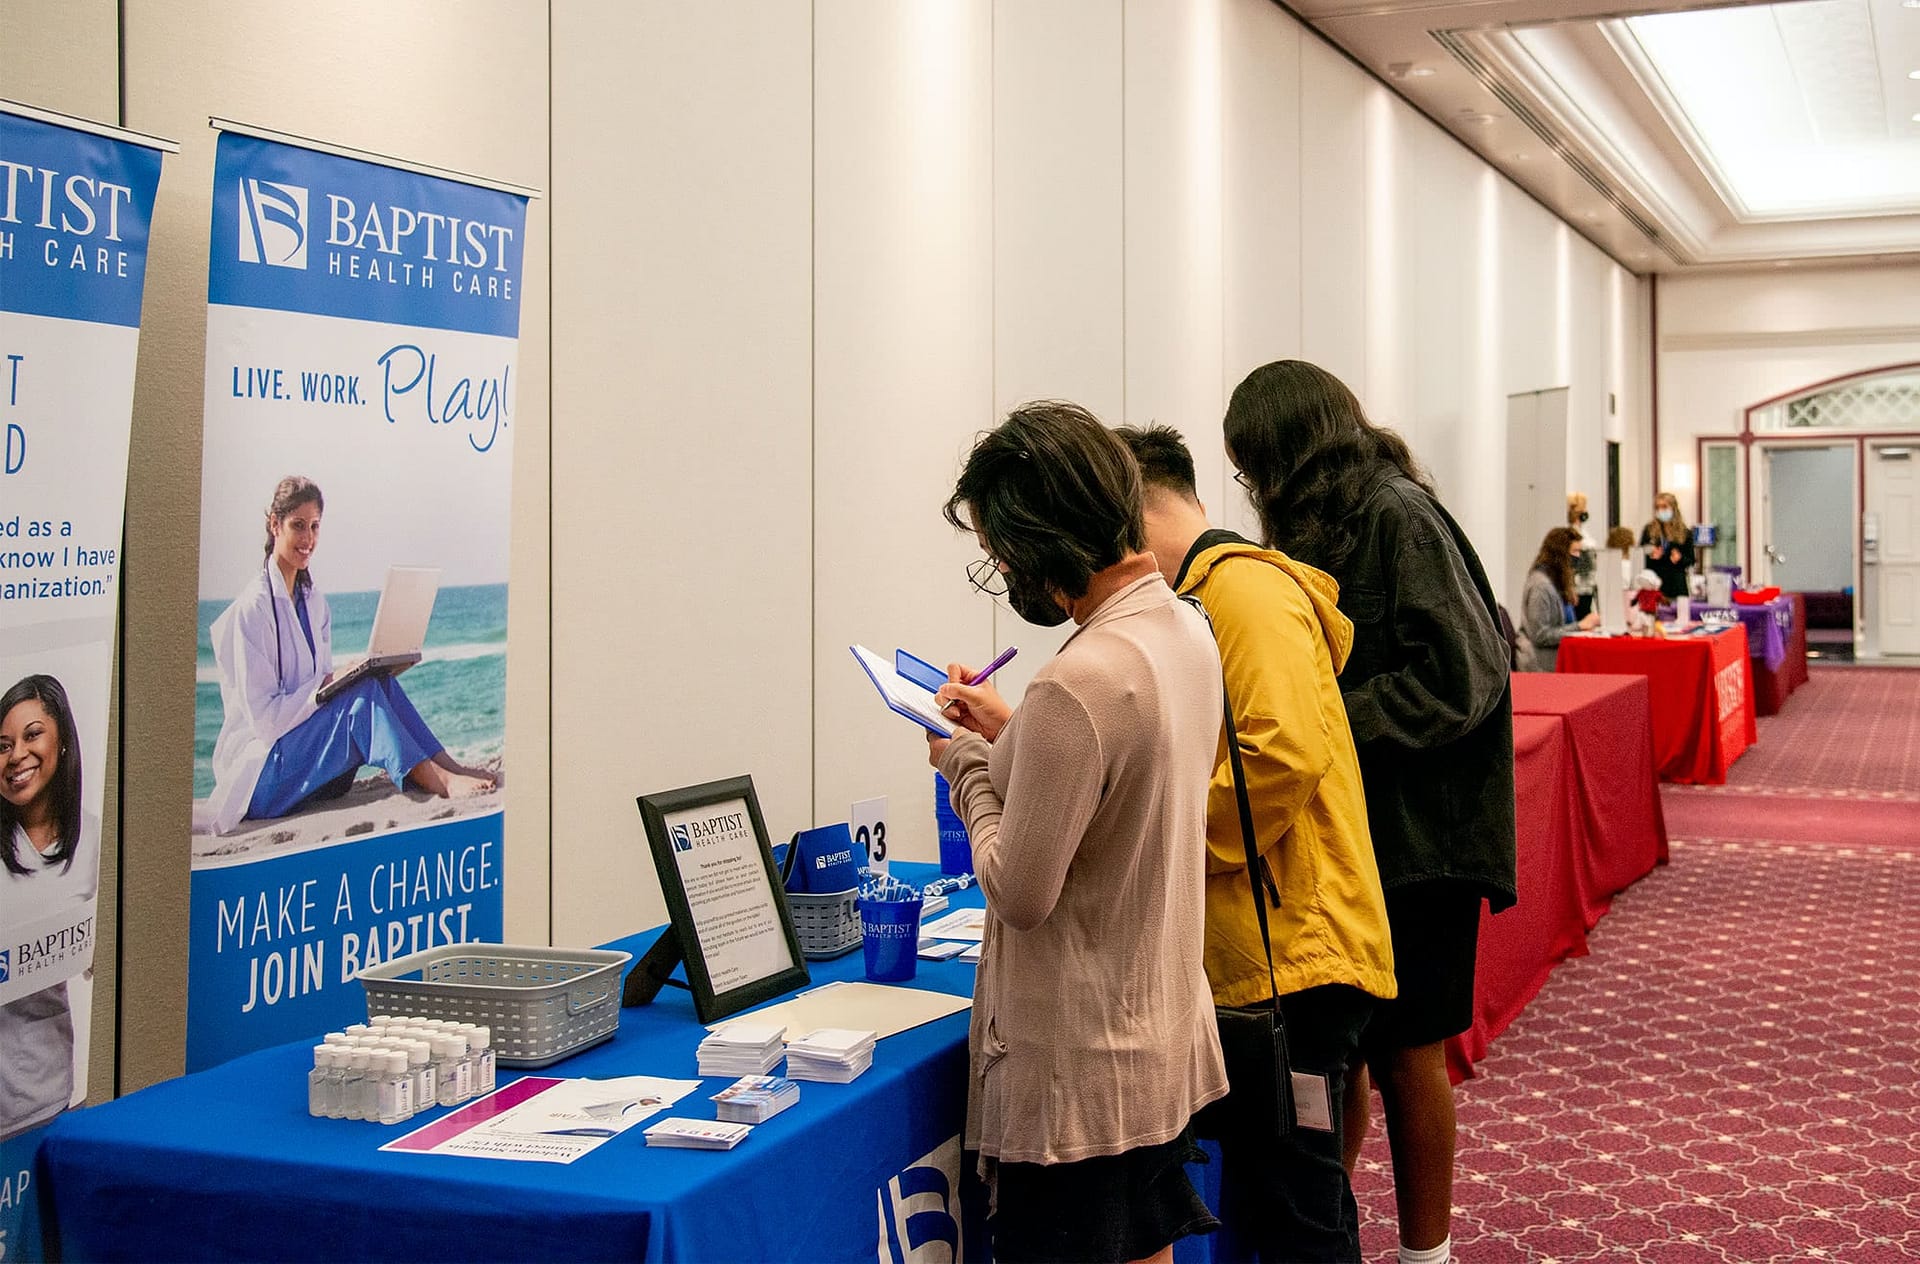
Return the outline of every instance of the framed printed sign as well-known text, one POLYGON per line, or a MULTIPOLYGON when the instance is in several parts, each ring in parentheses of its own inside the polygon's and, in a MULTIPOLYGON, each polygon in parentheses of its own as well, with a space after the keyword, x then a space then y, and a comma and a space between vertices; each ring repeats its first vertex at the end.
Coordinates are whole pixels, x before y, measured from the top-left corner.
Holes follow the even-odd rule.
POLYGON ((670 916, 670 926, 629 975, 623 1003, 633 1005, 649 1003, 662 985, 681 985, 670 976, 681 960, 700 1022, 712 1022, 806 984, 809 979, 751 778, 743 776, 641 797, 637 800, 670 916))

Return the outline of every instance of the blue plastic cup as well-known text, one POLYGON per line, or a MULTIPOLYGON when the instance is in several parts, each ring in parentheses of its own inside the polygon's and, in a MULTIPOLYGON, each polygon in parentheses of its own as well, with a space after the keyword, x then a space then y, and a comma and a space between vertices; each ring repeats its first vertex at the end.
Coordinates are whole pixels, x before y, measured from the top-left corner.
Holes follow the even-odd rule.
POLYGON ((915 978, 922 900, 917 896, 910 899, 891 901, 858 900, 858 907, 861 919, 867 979, 880 982, 897 982, 915 978))
POLYGON ((973 872, 973 867, 970 840, 964 821, 951 809, 950 788, 943 775, 935 772, 935 812, 941 872, 949 875, 973 872))

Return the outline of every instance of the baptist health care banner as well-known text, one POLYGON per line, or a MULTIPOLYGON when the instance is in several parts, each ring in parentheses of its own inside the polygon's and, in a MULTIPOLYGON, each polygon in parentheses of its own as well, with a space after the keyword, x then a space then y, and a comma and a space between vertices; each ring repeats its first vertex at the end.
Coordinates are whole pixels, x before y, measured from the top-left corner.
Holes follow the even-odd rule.
POLYGON ((358 970, 433 946, 500 938, 510 472, 526 195, 230 128, 218 138, 212 213, 201 530, 187 1066, 194 1070, 262 1046, 318 1035, 366 1015, 358 970))
POLYGON ((0 104, 0 1259, 41 1258, 31 1172, 41 1124, 86 1097, 104 774, 112 759, 107 738, 131 408, 149 229, 162 160, 161 143, 40 111, 0 104))

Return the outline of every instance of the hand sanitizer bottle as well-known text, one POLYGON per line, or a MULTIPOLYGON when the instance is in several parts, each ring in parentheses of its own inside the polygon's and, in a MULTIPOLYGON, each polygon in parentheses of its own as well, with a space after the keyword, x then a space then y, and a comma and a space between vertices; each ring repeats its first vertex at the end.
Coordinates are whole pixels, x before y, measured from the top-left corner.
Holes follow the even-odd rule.
POLYGON ((437 1083, 431 1057, 431 1045, 424 1041, 416 1039, 407 1041, 404 1047, 407 1052, 416 1110, 425 1110, 437 1103, 437 1083))
POLYGON ((470 1036, 470 1044, 476 1051, 476 1094, 492 1093, 496 1087, 496 1055, 490 1044, 491 1034, 488 1026, 475 1026, 470 1036))
POLYGON ((364 1120, 370 1117, 367 1105, 367 1086, 370 1055, 365 1048, 356 1047, 349 1052, 347 1067, 341 1084, 343 1117, 354 1120, 364 1120))
POLYGON ((411 1117, 414 1112, 407 1055, 399 1051, 389 1051, 379 1055, 382 1073, 378 1082, 378 1119, 381 1124, 395 1124, 411 1117))
POLYGON ((316 1118, 328 1117, 329 1112, 330 1080, 332 1068, 331 1048, 323 1044, 313 1048, 313 1067, 308 1076, 309 1100, 309 1115, 316 1118))

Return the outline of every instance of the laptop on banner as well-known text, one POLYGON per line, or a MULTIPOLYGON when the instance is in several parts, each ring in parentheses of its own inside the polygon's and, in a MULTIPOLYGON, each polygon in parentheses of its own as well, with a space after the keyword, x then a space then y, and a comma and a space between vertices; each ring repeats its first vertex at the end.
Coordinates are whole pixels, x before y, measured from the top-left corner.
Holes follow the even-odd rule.
POLYGON ((390 565, 372 626, 367 653, 363 659, 316 692, 316 701, 321 704, 362 679, 396 674, 421 661, 425 635, 436 598, 441 573, 440 568, 390 565))

